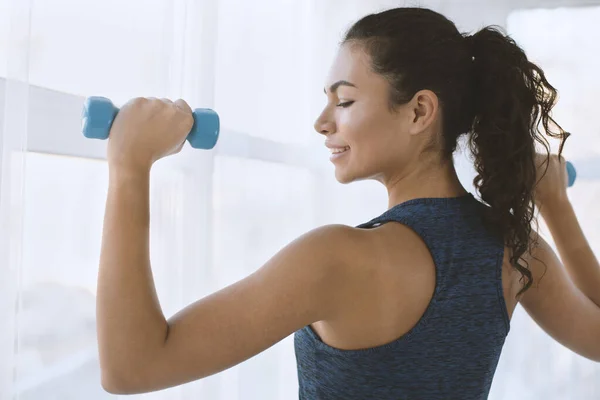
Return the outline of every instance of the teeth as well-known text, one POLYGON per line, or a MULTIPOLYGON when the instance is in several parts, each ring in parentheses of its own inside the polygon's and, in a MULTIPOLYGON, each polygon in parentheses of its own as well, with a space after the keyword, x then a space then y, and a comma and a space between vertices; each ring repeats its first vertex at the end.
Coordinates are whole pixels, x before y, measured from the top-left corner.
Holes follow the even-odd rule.
POLYGON ((330 149, 332 154, 335 154, 342 153, 350 149, 350 147, 346 146, 348 147, 340 148, 336 148, 330 149))

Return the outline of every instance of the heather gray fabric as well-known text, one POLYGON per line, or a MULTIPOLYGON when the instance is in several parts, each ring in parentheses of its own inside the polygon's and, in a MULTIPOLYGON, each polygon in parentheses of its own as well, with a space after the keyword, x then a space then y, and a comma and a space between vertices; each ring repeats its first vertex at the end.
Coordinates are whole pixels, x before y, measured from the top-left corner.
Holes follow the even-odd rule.
POLYGON ((509 320, 504 300, 501 279, 501 270, 504 246, 500 239, 484 228, 481 220, 482 210, 486 207, 470 194, 454 198, 427 198, 411 200, 396 206, 370 221, 357 227, 366 229, 392 221, 404 224, 419 234, 429 248, 436 266, 436 286, 432 300, 421 319, 407 334, 392 342, 378 347, 359 350, 339 350, 324 343, 309 325, 296 332, 294 338, 299 380, 299 396, 301 400, 401 399, 444 400, 456 399, 465 400, 486 399, 504 342, 509 330, 509 320))

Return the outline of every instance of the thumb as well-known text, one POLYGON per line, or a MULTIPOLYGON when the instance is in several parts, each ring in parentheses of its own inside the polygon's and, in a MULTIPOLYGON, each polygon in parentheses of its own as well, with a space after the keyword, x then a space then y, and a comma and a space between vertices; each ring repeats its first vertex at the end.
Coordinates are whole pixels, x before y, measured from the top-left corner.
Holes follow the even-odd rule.
POLYGON ((186 127, 186 133, 190 131, 194 124, 194 119, 193 112, 190 106, 182 99, 178 99, 173 103, 175 107, 179 109, 185 117, 181 119, 182 124, 186 127))

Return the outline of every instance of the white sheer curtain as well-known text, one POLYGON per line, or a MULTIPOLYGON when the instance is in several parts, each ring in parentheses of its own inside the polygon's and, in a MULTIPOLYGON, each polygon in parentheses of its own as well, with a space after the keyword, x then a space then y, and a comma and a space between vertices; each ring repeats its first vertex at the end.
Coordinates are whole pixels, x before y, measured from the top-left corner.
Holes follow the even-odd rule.
MULTIPOLYGON (((595 254, 600 257, 600 214, 597 204, 600 194, 600 131, 598 127, 596 106, 600 85, 600 56, 597 51, 597 41, 600 36, 600 28, 597 23, 600 16, 600 5, 593 7, 517 10, 509 15, 507 28, 512 37, 524 48, 530 58, 544 69, 548 80, 559 90, 559 100, 554 112, 554 117, 572 136, 567 140, 564 152, 565 158, 572 161, 578 169, 578 181, 568 192, 583 229, 595 254)), ((533 322, 522 308, 518 307, 513 318, 511 332, 507 341, 494 382, 492 399, 600 399, 600 365, 577 355, 559 344, 547 335, 533 322)), ((541 233, 552 243, 548 228, 541 222, 541 233)), ((554 152, 558 152, 558 143, 552 143, 554 152)))
MULTIPOLYGON (((83 2, 72 0, 0 0, 0 28, 7 33, 0 36, 0 79, 2 120, 1 243, 1 281, 0 399, 98 399, 111 397, 100 388, 95 331, 95 288, 102 219, 107 180, 104 143, 80 137, 80 108, 86 95, 106 95, 118 105, 135 96, 183 97, 194 107, 210 107, 220 112, 223 138, 213 152, 186 150, 158 165, 152 177, 152 262, 159 296, 167 316, 193 301, 251 273, 289 241, 316 226, 350 217, 349 223, 360 223, 386 205, 383 190, 337 204, 326 204, 345 190, 335 189, 321 140, 312 130, 312 121, 323 100, 321 75, 329 63, 317 58, 322 41, 335 44, 336 38, 322 38, 325 15, 318 10, 324 3, 301 0, 248 2, 241 0, 104 0, 83 2)), ((298 395, 295 363, 291 336, 264 353, 221 374, 185 386, 137 397, 163 399, 209 398, 214 399, 290 399, 298 395)), ((367 183, 348 190, 356 194, 367 183)))
MULTIPOLYGON (((110 399, 100 387, 95 332, 95 287, 106 183, 105 144, 80 137, 80 111, 85 96, 106 95, 118 105, 135 96, 183 97, 194 107, 212 107, 221 115, 223 135, 215 151, 185 151, 159 163, 152 176, 152 263, 159 296, 166 315, 251 273, 286 243, 313 227, 329 223, 358 224, 380 213, 386 206, 386 194, 379 185, 368 181, 345 186, 335 183, 322 141, 311 127, 325 100, 320 88, 343 30, 360 15, 405 2, 346 0, 85 0, 0 0, 0 379, 0 399, 110 399)), ((295 361, 291 336, 269 350, 228 371, 188 385, 135 398, 162 399, 284 399, 298 397, 295 361)), ((569 375, 568 390, 585 383, 597 395, 598 391, 569 359, 559 370, 548 364, 543 352, 557 346, 548 340, 537 346, 530 344, 543 334, 518 314, 494 391, 495 399, 520 399, 522 393, 550 393, 557 384, 556 374, 569 375), (539 378, 532 381, 514 375, 526 374, 516 365, 539 378)), ((446 13, 470 30, 483 22, 506 24, 507 9, 494 4, 491 12, 475 0, 468 0, 472 13, 464 15, 464 2, 420 2, 446 13)), ((473 174, 464 156, 457 157, 462 180, 468 188, 473 174)), ((590 196, 590 192, 580 188, 572 193, 590 196)))

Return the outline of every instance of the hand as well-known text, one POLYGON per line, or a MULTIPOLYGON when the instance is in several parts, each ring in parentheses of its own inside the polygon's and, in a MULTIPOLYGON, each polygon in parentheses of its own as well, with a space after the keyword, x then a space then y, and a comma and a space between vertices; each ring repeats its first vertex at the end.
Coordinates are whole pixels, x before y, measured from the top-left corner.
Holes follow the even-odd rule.
POLYGON ((535 201, 537 206, 559 203, 568 199, 567 193, 568 181, 568 175, 566 167, 566 162, 562 156, 559 159, 558 155, 552 154, 548 156, 540 154, 536 154, 536 160, 537 174, 536 181, 538 182, 535 188, 535 201))
POLYGON ((109 134, 109 140, 107 152, 109 167, 114 168, 138 171, 149 170, 154 162, 166 156, 178 153, 182 148, 194 122, 191 107, 183 100, 171 101, 167 99, 145 98, 137 98, 128 102, 121 108, 114 121, 109 134))

